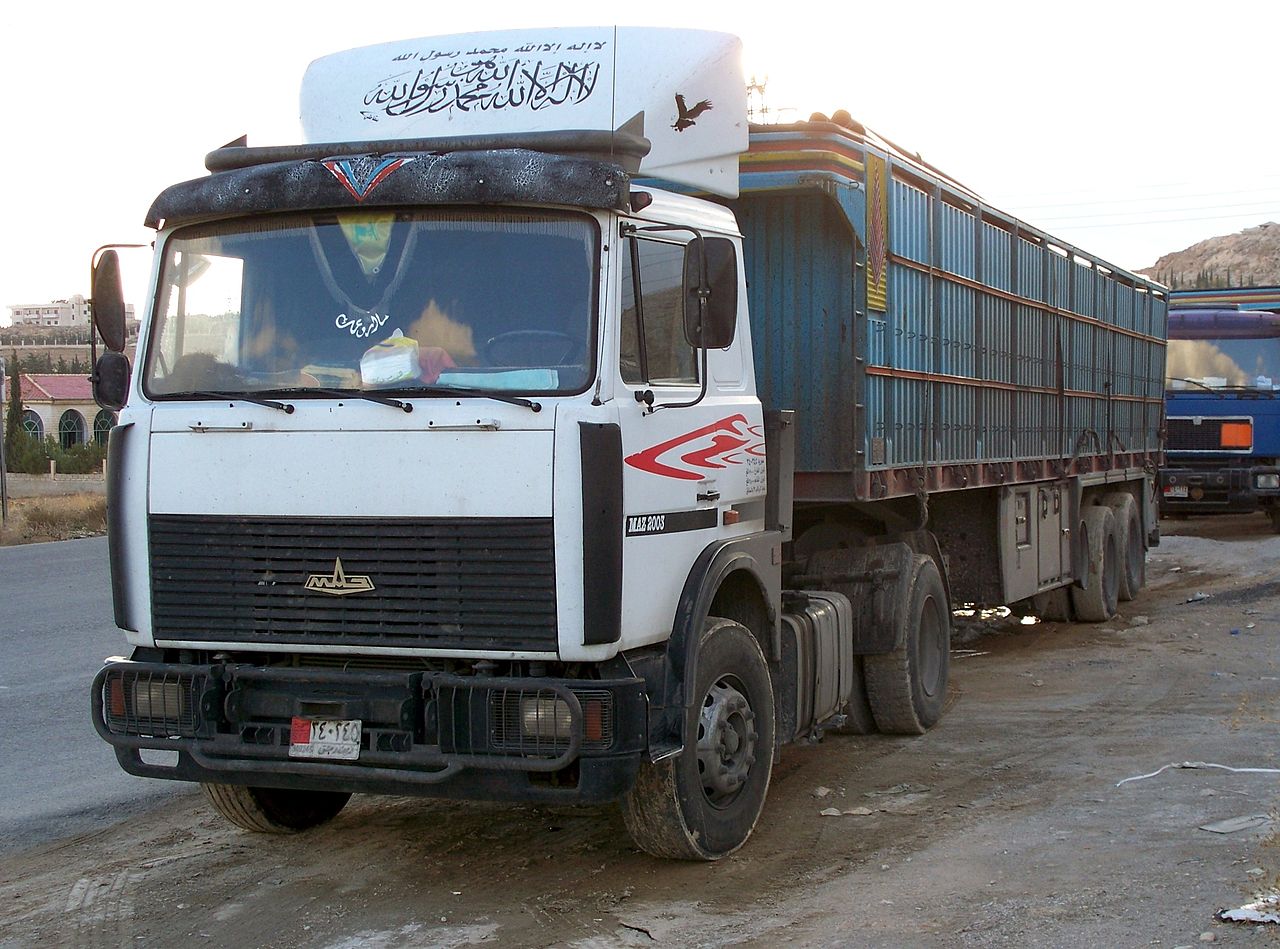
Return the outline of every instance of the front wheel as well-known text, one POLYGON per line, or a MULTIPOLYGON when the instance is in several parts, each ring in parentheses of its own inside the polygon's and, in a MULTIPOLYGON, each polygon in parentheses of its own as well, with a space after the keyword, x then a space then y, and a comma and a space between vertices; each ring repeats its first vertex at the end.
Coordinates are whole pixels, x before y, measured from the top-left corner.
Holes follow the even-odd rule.
POLYGON ((265 788, 203 782, 201 786, 206 797, 223 818, 243 829, 255 832, 285 834, 305 830, 326 822, 338 814, 351 797, 351 793, 313 790, 265 788))
POLYGON ((711 861, 727 856, 742 846, 750 835, 763 808, 771 772, 774 748, 774 699, 767 663, 755 638, 741 625, 724 619, 708 618, 699 639, 695 675, 685 719, 684 749, 680 754, 656 763, 643 762, 634 785, 623 801, 624 822, 635 843, 649 854, 665 858, 711 861))

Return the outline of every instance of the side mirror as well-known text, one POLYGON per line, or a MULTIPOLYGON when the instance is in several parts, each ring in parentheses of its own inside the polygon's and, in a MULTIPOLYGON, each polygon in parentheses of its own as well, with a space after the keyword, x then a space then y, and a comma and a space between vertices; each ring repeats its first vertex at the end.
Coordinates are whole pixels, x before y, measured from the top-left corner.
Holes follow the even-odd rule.
POLYGON ((686 341, 696 348, 721 349, 730 345, 734 338, 737 313, 737 261, 733 242, 725 237, 697 238, 686 245, 684 264, 684 320, 686 341), (699 306, 704 288, 706 292, 705 306, 699 306))
POLYGON ((118 256, 115 250, 106 250, 93 268, 92 289, 92 313, 94 326, 107 349, 113 353, 122 353, 125 347, 125 309, 118 256))
POLYGON ((118 351, 109 351, 102 354, 97 361, 90 379, 95 401, 100 407, 115 411, 123 409, 127 396, 131 370, 128 358, 118 351))

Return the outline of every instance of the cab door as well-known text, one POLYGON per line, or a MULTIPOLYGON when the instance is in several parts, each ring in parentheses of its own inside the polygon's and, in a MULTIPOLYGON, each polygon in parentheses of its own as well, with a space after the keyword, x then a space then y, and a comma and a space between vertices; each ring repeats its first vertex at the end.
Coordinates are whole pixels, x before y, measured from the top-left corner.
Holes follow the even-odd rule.
POLYGON ((624 386, 618 399, 623 446, 624 523, 623 648, 664 640, 670 633, 680 593, 699 553, 716 540, 764 528, 765 454, 762 413, 744 358, 750 356, 737 331, 741 248, 726 237, 704 237, 701 248, 688 231, 654 233, 634 232, 623 238, 619 368, 624 386), (713 272, 705 278, 717 305, 732 307, 728 334, 707 335, 708 347, 696 346, 697 321, 688 310, 698 305, 696 273, 708 264, 713 272))

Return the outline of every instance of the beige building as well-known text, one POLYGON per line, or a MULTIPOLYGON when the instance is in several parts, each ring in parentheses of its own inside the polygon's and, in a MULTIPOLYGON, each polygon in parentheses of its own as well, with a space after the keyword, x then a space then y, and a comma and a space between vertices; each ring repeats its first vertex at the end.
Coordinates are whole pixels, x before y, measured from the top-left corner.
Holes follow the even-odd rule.
MULTIPOLYGON (((89 327, 91 315, 89 301, 81 295, 73 295, 69 299, 52 301, 47 303, 9 306, 13 326, 63 327, 68 328, 89 327)), ((133 305, 126 305, 126 319, 132 321, 134 313, 133 305)))
MULTIPOLYGON (((20 390, 23 407, 23 426, 31 434, 42 440, 50 436, 56 437, 63 448, 91 441, 104 444, 116 417, 111 411, 100 409, 94 401, 90 381, 84 375, 22 373, 20 379, 20 390)), ((3 397, 8 399, 7 385, 3 397)))

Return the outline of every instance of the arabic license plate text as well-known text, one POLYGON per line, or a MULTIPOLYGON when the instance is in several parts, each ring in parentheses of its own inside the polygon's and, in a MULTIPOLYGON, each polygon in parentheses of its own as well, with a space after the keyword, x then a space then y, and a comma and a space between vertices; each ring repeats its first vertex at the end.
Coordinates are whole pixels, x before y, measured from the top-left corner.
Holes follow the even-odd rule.
POLYGON ((1174 498, 1188 498, 1188 486, 1184 485, 1166 485, 1163 490, 1164 497, 1174 498))
POLYGON ((358 760, 361 747, 362 721, 358 720, 313 720, 296 717, 292 719, 289 757, 323 758, 346 760, 358 760))

